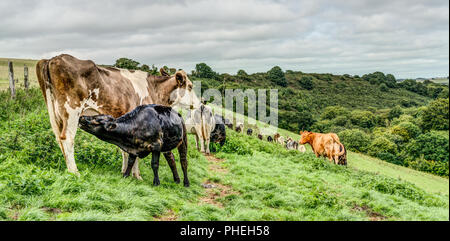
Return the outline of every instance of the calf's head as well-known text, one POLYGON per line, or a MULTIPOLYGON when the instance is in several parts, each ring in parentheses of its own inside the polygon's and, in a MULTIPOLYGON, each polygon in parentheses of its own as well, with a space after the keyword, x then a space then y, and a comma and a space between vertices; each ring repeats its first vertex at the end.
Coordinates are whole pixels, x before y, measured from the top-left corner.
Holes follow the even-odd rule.
POLYGON ((118 138, 120 139, 117 126, 116 119, 111 116, 107 115, 97 115, 95 116, 81 116, 79 120, 79 127, 85 131, 96 136, 97 137, 105 141, 110 142, 118 138))

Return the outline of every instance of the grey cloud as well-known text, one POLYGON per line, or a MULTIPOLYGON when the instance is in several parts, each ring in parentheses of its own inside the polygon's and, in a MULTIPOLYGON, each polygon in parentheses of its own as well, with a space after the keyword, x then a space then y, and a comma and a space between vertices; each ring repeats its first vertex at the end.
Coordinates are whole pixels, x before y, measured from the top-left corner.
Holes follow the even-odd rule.
POLYGON ((142 63, 171 66, 188 70, 193 69, 196 63, 205 62, 212 66, 216 71, 234 73, 239 69, 255 72, 266 71, 274 65, 279 65, 283 68, 309 72, 362 74, 375 71, 392 73, 399 78, 426 76, 448 76, 449 28, 448 1, 420 1, 416 0, 382 1, 365 1, 359 0, 339 1, 178 1, 0 1, 0 13, 3 21, 0 30, 0 57, 48 58, 61 53, 68 53, 83 59, 92 59, 99 63, 113 63, 118 57, 130 57, 142 63))

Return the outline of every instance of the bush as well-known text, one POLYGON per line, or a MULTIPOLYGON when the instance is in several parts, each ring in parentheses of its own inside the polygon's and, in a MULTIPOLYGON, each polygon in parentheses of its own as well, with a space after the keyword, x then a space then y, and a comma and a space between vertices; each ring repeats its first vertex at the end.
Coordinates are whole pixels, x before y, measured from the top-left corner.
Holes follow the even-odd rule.
POLYGON ((385 137, 377 137, 377 138, 373 140, 368 149, 368 154, 375 157, 380 153, 389 153, 395 155, 397 152, 397 146, 396 144, 385 137))
POLYGON ((449 162, 449 132, 444 132, 432 131, 430 132, 419 135, 416 139, 411 141, 406 147, 406 151, 411 157, 418 158, 422 156, 427 160, 430 160, 444 162, 449 162))
POLYGON ((299 81, 300 86, 305 89, 308 90, 314 89, 312 88, 314 87, 313 84, 312 77, 308 76, 303 76, 299 81))
POLYGON ((368 111, 355 110, 351 112, 350 119, 352 124, 365 128, 369 128, 369 129, 375 126, 376 121, 376 117, 375 116, 372 112, 368 111))
POLYGON ((349 130, 345 130, 338 133, 338 135, 341 141, 346 147, 348 149, 353 151, 364 152, 365 152, 370 144, 370 136, 364 132, 358 129, 353 129, 349 130))
POLYGON ((435 174, 441 176, 448 177, 449 175, 449 163, 447 162, 442 162, 423 160, 425 159, 420 158, 412 161, 409 161, 408 164, 409 167, 420 171, 423 171, 435 174))
POLYGON ((339 106, 327 106, 323 111, 321 115, 321 119, 327 119, 331 120, 339 116, 348 116, 349 112, 346 108, 339 106))
POLYGON ((348 125, 349 121, 348 117, 346 116, 339 116, 337 117, 332 120, 334 125, 339 126, 340 126, 344 127, 348 125))
POLYGON ((449 130, 449 99, 436 99, 427 106, 422 113, 421 120, 421 127, 425 130, 449 130))
POLYGON ((333 126, 333 122, 329 120, 320 120, 312 125, 311 128, 313 131, 322 133, 326 133, 330 132, 331 127, 333 126))
POLYGON ((419 127, 410 122, 401 122, 400 124, 396 125, 391 128, 391 133, 397 135, 401 136, 404 142, 407 142, 412 139, 417 137, 420 133, 421 131, 419 127))
POLYGON ((113 66, 120 68, 126 69, 130 69, 135 70, 140 68, 138 66, 140 63, 134 60, 126 58, 119 58, 118 60, 117 58, 115 65, 113 66))
POLYGON ((393 120, 394 118, 398 118, 403 113, 401 108, 398 106, 396 106, 390 110, 388 114, 388 118, 389 120, 393 120))
POLYGON ((382 92, 388 91, 389 88, 388 87, 385 83, 381 83, 379 87, 380 91, 384 91, 382 92))

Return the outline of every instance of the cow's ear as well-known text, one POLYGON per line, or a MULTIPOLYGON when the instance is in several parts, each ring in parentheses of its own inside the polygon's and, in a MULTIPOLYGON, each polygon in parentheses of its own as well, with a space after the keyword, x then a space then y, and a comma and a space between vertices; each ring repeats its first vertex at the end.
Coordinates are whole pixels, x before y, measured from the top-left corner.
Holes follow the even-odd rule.
POLYGON ((163 76, 170 76, 165 70, 164 68, 160 68, 160 74, 163 76))
POLYGON ((180 86, 184 85, 185 81, 185 79, 182 73, 181 72, 177 72, 175 76, 176 79, 179 86, 180 86))

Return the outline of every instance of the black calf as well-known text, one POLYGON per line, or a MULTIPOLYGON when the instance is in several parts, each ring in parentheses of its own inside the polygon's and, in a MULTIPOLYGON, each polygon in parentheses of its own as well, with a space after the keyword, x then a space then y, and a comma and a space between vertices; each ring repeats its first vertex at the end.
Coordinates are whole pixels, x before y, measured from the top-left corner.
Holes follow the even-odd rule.
POLYGON ((158 173, 160 155, 162 152, 172 171, 174 180, 177 184, 180 182, 175 163, 174 157, 171 150, 178 147, 184 178, 184 186, 189 187, 189 182, 187 172, 187 140, 184 122, 180 115, 169 107, 158 105, 143 105, 136 108, 132 111, 116 119, 108 115, 86 116, 81 116, 79 122, 80 128, 94 135, 102 140, 116 145, 129 154, 128 165, 127 169, 124 174, 124 177, 129 176, 132 167, 137 157, 143 158, 152 153, 152 159, 151 164, 154 175, 153 184, 156 186, 160 184, 158 173))

